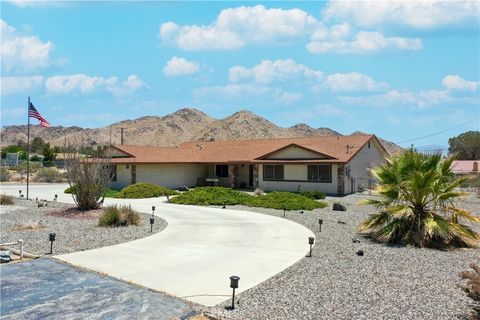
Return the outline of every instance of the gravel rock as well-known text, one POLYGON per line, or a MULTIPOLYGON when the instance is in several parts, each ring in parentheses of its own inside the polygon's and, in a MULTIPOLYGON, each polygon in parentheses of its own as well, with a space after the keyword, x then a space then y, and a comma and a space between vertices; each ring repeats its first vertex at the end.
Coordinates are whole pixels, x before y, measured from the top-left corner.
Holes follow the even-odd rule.
MULTIPOLYGON (((452 251, 442 251, 401 246, 391 246, 378 243, 357 234, 357 227, 362 220, 375 211, 375 207, 358 205, 358 201, 366 196, 351 195, 341 198, 348 208, 347 212, 332 211, 332 204, 339 198, 328 198, 324 201, 330 202, 329 208, 306 211, 303 215, 296 212, 287 212, 287 218, 311 229, 315 234, 316 240, 311 258, 304 258, 285 270, 255 287, 237 295, 239 304, 235 311, 227 311, 223 308, 229 305, 230 299, 208 310, 213 314, 233 319, 436 319, 465 319, 469 312, 470 301, 458 286, 462 281, 458 273, 468 269, 471 263, 480 263, 480 249, 460 249, 452 251), (323 219, 322 231, 320 233, 318 219, 323 219), (364 250, 364 256, 355 255, 358 250, 364 250), (355 237, 360 239, 361 243, 351 242, 355 237), (347 224, 336 223, 340 219, 347 224)), ((480 207, 480 199, 471 197, 458 205, 477 214, 480 207)), ((235 206, 229 209, 249 210, 282 217, 283 211, 235 206)), ((309 249, 306 240, 305 253, 309 249)), ((477 225, 475 230, 480 231, 477 225)))
POLYGON ((150 233, 149 214, 141 213, 141 222, 140 226, 116 227, 98 227, 98 219, 71 219, 49 215, 52 211, 73 207, 69 204, 49 202, 47 207, 39 207, 33 201, 16 199, 14 206, 0 206, 0 222, 1 232, 0 241, 3 243, 16 241, 21 238, 25 242, 25 252, 42 255, 50 252, 49 233, 56 233, 56 240, 53 245, 53 254, 55 255, 87 250, 126 242, 152 235, 165 229, 167 225, 166 221, 156 216, 153 233, 150 233))

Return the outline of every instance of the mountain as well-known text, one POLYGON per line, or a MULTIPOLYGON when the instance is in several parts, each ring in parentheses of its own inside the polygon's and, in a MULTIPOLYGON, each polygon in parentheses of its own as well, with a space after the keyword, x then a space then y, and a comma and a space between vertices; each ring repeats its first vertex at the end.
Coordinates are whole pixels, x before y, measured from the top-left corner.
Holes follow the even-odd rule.
MULTIPOLYGON (((119 144, 121 140, 121 128, 123 128, 124 136, 124 144, 150 146, 174 146, 187 141, 231 140, 282 137, 291 137, 337 135, 341 134, 329 128, 313 128, 303 123, 287 128, 280 127, 264 118, 249 111, 240 111, 222 119, 215 119, 200 111, 192 108, 185 108, 165 116, 147 116, 132 120, 126 120, 115 123, 106 127, 93 129, 76 127, 64 127, 60 126, 48 128, 44 128, 36 125, 31 125, 31 139, 39 137, 53 145, 63 146, 66 141, 78 145, 103 145, 111 143, 119 144)), ((21 126, 5 126, 0 129, 0 135, 3 146, 17 143, 18 140, 27 141, 27 130, 26 125, 21 126)), ((382 143, 389 152, 401 150, 399 146, 385 140, 381 139, 382 143)), ((351 134, 365 134, 357 131, 351 134)))

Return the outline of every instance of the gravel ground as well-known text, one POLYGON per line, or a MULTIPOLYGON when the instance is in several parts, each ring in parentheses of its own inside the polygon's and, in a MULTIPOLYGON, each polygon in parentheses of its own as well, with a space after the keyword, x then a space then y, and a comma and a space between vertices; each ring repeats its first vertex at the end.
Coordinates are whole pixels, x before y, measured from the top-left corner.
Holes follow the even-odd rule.
MULTIPOLYGON (((369 206, 361 206, 356 203, 366 197, 361 195, 352 195, 341 198, 327 198, 330 207, 313 211, 298 212, 287 212, 287 218, 303 225, 314 231, 317 242, 313 249, 313 257, 303 259, 287 269, 257 286, 238 295, 239 306, 233 311, 227 311, 223 308, 231 304, 230 300, 208 310, 216 316, 234 319, 436 319, 465 319, 469 312, 470 301, 457 285, 462 282, 458 274, 467 269, 471 263, 480 263, 480 249, 461 249, 453 251, 441 251, 400 246, 388 246, 360 237, 360 243, 352 243, 352 239, 356 236, 357 226, 368 214, 373 213, 375 209, 369 206), (340 212, 331 210, 331 205, 335 200, 347 205, 347 212, 340 212), (318 218, 325 220, 320 234, 318 231, 318 218), (359 250, 363 250, 366 254, 362 257, 354 254, 359 250), (338 220, 347 222, 339 225, 338 220)), ((471 197, 459 205, 479 215, 480 199, 471 197)), ((283 213, 276 210, 236 206, 231 208, 242 210, 250 210, 283 217, 283 213)), ((308 251, 307 238, 304 251, 308 251)))
MULTIPOLYGON (((48 253, 50 249, 50 243, 48 234, 52 232, 56 233, 56 240, 53 246, 53 253, 57 255, 103 247, 130 241, 152 235, 150 231, 149 214, 140 213, 142 220, 140 226, 116 227, 98 227, 98 219, 71 219, 47 215, 52 212, 71 207, 73 205, 50 202, 48 207, 39 207, 32 201, 16 199, 14 206, 0 206, 0 224, 1 234, 0 239, 1 243, 13 242, 19 239, 24 239, 26 252, 41 255, 48 253)), ((166 228, 168 222, 156 216, 153 233, 157 233, 166 228)))

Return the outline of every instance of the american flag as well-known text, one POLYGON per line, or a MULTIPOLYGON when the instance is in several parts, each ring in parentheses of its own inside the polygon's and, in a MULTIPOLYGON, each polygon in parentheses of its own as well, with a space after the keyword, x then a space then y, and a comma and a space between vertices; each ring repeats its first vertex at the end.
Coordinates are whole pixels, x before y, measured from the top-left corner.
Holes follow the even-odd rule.
POLYGON ((46 127, 50 127, 50 125, 48 121, 40 114, 32 103, 30 103, 29 106, 29 117, 37 119, 40 121, 40 125, 46 127))

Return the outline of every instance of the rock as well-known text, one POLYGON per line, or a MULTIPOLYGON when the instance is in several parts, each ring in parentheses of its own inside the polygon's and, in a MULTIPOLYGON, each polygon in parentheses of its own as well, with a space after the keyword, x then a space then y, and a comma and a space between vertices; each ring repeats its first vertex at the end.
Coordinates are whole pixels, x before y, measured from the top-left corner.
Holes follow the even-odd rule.
POLYGON ((179 191, 189 191, 189 188, 186 186, 181 186, 176 189, 179 191))
POLYGON ((362 250, 358 250, 356 253, 357 256, 363 256, 364 255, 364 251, 362 250))
POLYGON ((339 224, 346 224, 346 222, 339 220, 336 222, 339 224))
POLYGON ((346 211, 346 206, 342 204, 338 203, 334 203, 333 206, 333 210, 336 211, 346 211))
POLYGON ((356 237, 352 239, 352 243, 360 243, 360 240, 356 237))

